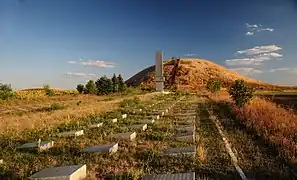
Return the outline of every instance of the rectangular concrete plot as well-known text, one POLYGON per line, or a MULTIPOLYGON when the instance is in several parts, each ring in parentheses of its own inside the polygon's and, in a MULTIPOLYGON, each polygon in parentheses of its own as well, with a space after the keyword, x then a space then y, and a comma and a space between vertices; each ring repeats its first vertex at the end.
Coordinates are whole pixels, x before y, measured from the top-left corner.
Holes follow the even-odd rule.
POLYGON ((181 125, 176 128, 178 131, 185 132, 194 132, 195 130, 195 124, 193 125, 181 125))
POLYGON ((118 148, 118 143, 112 143, 114 144, 102 145, 88 147, 84 149, 84 152, 91 153, 100 153, 109 152, 107 153, 112 154, 116 152, 117 152, 118 148))
POLYGON ((145 131, 147 128, 147 124, 137 124, 135 125, 129 126, 130 129, 135 129, 145 131))
POLYGON ((34 180, 76 180, 81 180, 85 178, 86 178, 86 165, 76 165, 72 166, 66 166, 47 168, 42 170, 32 175, 29 179, 34 180))
POLYGON ((96 123, 98 124, 93 124, 89 125, 89 128, 98 128, 103 126, 103 123, 96 123))
POLYGON ((57 136, 64 137, 73 137, 80 136, 84 134, 84 131, 82 130, 75 130, 73 131, 65 132, 57 134, 59 135, 57 136))
POLYGON ((196 152, 196 147, 192 146, 193 147, 188 147, 172 148, 164 149, 163 152, 168 155, 174 155, 172 156, 181 155, 191 155, 195 156, 196 152))
POLYGON ((112 135, 112 137, 120 140, 134 140, 136 137, 136 132, 130 132, 126 133, 120 133, 112 135))
POLYGON ((190 172, 192 173, 184 173, 168 174, 159 174, 147 175, 143 177, 143 180, 195 180, 195 172, 190 172))
MULTIPOLYGON (((40 144, 39 150, 43 151, 51 148, 54 146, 54 141, 41 141, 40 144)), ((38 147, 38 141, 34 141, 36 142, 28 143, 24 144, 18 147, 20 149, 29 149, 33 150, 36 149, 37 151, 38 147)))
POLYGON ((195 132, 188 132, 184 133, 181 133, 171 137, 171 139, 178 141, 189 142, 195 142, 195 132))

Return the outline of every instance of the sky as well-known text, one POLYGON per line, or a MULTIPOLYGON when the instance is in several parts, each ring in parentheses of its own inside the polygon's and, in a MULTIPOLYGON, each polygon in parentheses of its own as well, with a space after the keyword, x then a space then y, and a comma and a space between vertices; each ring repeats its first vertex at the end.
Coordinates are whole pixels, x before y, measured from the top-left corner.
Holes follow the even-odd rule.
POLYGON ((269 83, 284 85, 297 85, 297 0, 178 0, 36 0, 0 0, 0 83, 11 84, 14 89, 37 87, 47 84, 54 88, 73 89, 80 83, 84 83, 89 79, 97 79, 104 75, 122 74, 125 79, 129 78, 142 69, 155 63, 155 54, 156 50, 162 50, 165 58, 174 57, 186 57, 207 59, 245 75, 269 83))

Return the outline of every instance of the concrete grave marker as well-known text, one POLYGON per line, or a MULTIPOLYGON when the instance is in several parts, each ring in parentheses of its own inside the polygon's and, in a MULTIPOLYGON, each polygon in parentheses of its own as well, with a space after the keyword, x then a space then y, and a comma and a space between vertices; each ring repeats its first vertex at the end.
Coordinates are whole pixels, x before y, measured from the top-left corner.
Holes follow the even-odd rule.
POLYGON ((120 133, 112 135, 112 137, 117 139, 124 140, 134 140, 136 137, 136 132, 129 132, 127 133, 120 133))
POLYGON ((34 141, 36 142, 28 143, 24 144, 16 148, 23 149, 33 149, 42 151, 52 148, 54 145, 54 141, 34 141))
POLYGON ((117 152, 118 148, 118 143, 112 143, 114 144, 102 145, 88 147, 84 149, 84 152, 91 153, 95 153, 95 152, 99 153, 108 152, 109 154, 113 154, 113 153, 117 152))
POLYGON ((145 131, 147 128, 147 124, 135 124, 137 125, 133 125, 128 128, 133 129, 139 129, 143 131, 145 131))
POLYGON ((183 173, 167 174, 156 174, 148 175, 144 176, 142 180, 195 180, 195 172, 190 172, 192 173, 183 173))
POLYGON ((171 136, 170 138, 177 141, 190 142, 195 142, 195 132, 187 132, 185 133, 181 133, 174 136, 171 136))
POLYGON ((80 136, 84 134, 84 131, 82 130, 75 130, 73 131, 65 132, 57 134, 59 135, 57 136, 64 137, 75 137, 80 136))
POLYGON ((181 125, 176 128, 178 131, 185 132, 194 132, 195 130, 195 124, 193 125, 181 125))
POLYGON ((181 155, 194 155, 195 157, 196 151, 196 147, 192 146, 194 147, 188 147, 172 148, 164 149, 163 152, 168 155, 174 155, 172 156, 181 155))
POLYGON ((111 120, 112 123, 116 123, 117 122, 117 118, 115 118, 111 120))
POLYGON ((3 164, 4 163, 3 159, 0 159, 0 164, 3 164))
POLYGON ((47 168, 42 170, 36 173, 29 177, 29 179, 34 180, 81 180, 85 178, 86 178, 86 165, 76 165, 72 166, 66 166, 47 168))
POLYGON ((122 119, 126 119, 127 118, 127 114, 122 114, 122 119))
POLYGON ((103 123, 96 123, 98 124, 93 124, 89 125, 89 128, 98 128, 103 126, 103 123))

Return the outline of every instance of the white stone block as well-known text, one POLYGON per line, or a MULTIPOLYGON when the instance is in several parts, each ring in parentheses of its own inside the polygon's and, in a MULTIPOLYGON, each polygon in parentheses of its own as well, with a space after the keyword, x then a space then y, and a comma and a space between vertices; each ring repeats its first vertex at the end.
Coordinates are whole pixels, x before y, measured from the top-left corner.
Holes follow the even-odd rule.
MULTIPOLYGON (((40 144, 39 150, 42 151, 52 148, 54 145, 54 141, 41 141, 40 144)), ((36 149, 37 151, 38 147, 38 141, 34 141, 36 142, 28 143, 24 144, 18 147, 20 149, 36 149)))
POLYGON ((190 172, 192 173, 184 173, 168 174, 156 174, 148 175, 144 176, 142 180, 195 180, 195 172, 190 172))
POLYGON ((89 128, 98 128, 103 126, 103 123, 95 123, 97 124, 93 124, 89 125, 89 128))
POLYGON ((127 118, 127 114, 122 114, 122 119, 123 119, 127 118))
POLYGON ((136 137, 136 132, 129 132, 127 133, 120 133, 112 135, 112 137, 117 139, 124 140, 134 140, 136 137))
POLYGON ((0 159, 0 164, 3 164, 4 163, 3 159, 0 159))
POLYGON ((195 156, 196 152, 196 147, 194 146, 190 147, 186 147, 172 148, 164 149, 163 152, 168 155, 176 156, 181 155, 191 155, 195 156))
POLYGON ((84 134, 84 131, 82 130, 75 130, 73 131, 65 132, 57 134, 59 135, 57 136, 64 137, 75 137, 80 136, 84 134))
POLYGON ((139 129, 143 131, 145 131, 147 128, 147 124, 135 124, 137 125, 133 125, 128 128, 135 129, 139 129))
POLYGON ((111 120, 112 123, 116 123, 117 122, 117 118, 115 118, 111 120))
POLYGON ((76 180, 84 180, 82 179, 86 178, 86 165, 76 165, 72 166, 66 166, 47 168, 42 170, 32 175, 29 179, 34 180, 76 180))
POLYGON ((142 109, 139 109, 140 112, 142 112, 142 109))
POLYGON ((88 147, 84 149, 84 152, 91 153, 97 152, 98 153, 109 152, 107 153, 112 154, 116 152, 117 152, 118 148, 118 143, 113 143, 115 144, 101 145, 88 147))

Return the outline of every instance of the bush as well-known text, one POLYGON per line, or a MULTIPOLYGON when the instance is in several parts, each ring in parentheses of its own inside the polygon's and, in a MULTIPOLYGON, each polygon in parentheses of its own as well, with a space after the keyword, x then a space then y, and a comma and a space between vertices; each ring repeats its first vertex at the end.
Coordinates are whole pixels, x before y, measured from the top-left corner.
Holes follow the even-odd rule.
POLYGON ((7 84, 1 84, 0 82, 0 98, 1 100, 5 100, 10 99, 16 97, 16 93, 14 92, 13 91, 11 87, 11 85, 7 84))
POLYGON ((96 81, 96 87, 98 91, 99 95, 100 94, 106 95, 111 93, 112 91, 113 93, 113 84, 112 80, 109 79, 105 76, 102 77, 96 81))
POLYGON ((89 80, 85 86, 84 92, 87 94, 97 94, 98 91, 97 90, 96 85, 93 80, 89 80))
POLYGON ((44 85, 43 87, 45 91, 45 94, 48 96, 53 96, 55 94, 53 90, 49 88, 51 87, 47 84, 48 85, 44 85))
POLYGON ((84 85, 80 84, 78 84, 76 90, 77 88, 77 90, 81 95, 83 93, 84 89, 84 85))
POLYGON ((245 80, 236 80, 234 85, 232 85, 228 92, 233 100, 237 106, 242 107, 247 103, 249 103, 253 97, 255 90, 247 85, 246 84, 244 81, 245 80))
POLYGON ((207 83, 207 87, 206 85, 207 90, 213 93, 220 91, 221 87, 221 82, 219 80, 209 79, 207 83))

